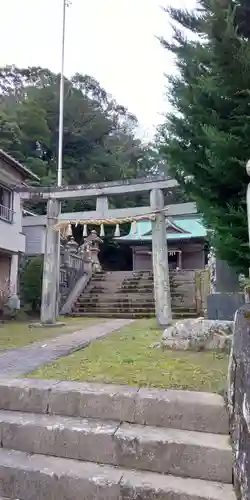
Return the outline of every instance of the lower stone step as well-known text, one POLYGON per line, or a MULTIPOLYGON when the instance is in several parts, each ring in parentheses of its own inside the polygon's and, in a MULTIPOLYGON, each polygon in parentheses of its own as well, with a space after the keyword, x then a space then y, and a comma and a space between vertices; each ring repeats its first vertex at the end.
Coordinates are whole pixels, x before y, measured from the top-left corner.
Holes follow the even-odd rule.
POLYGON ((76 311, 75 312, 71 314, 71 316, 76 317, 90 317, 105 318, 126 319, 126 318, 131 319, 136 319, 151 318, 155 316, 155 312, 135 313, 128 312, 130 313, 113 312, 107 311, 101 312, 97 310, 93 311, 88 311, 86 308, 85 310, 80 312, 76 311))
POLYGON ((84 382, 77 382, 31 379, 0 379, 0 408, 13 412, 24 412, 106 420, 114 420, 119 423, 124 422, 167 428, 222 434, 229 434, 228 417, 223 398, 217 394, 197 392, 139 388, 135 387, 120 386, 111 384, 100 384, 84 382))
POLYGON ((235 500, 235 496, 231 485, 227 485, 218 483, 200 480, 185 479, 180 477, 164 476, 156 473, 140 472, 73 460, 41 455, 30 455, 22 452, 0 449, 0 495, 27 500, 67 500, 138 500, 142 499, 149 500, 235 500))
MULTIPOLYGON (((134 313, 128 312, 130 313, 113 312, 107 311, 101 312, 97 310, 93 311, 94 310, 88 310, 87 308, 80 312, 76 308, 71 314, 72 317, 89 317, 106 318, 127 319, 125 318, 132 319, 136 319, 151 318, 155 317, 155 311, 153 312, 138 313, 134 313)), ((190 313, 184 312, 177 312, 172 314, 173 319, 197 317, 197 312, 190 313)))
MULTIPOLYGON (((148 293, 144 293, 142 297, 138 297, 138 293, 136 292, 128 294, 125 292, 123 293, 119 292, 117 293, 119 294, 115 295, 115 299, 120 301, 125 300, 130 300, 128 301, 137 300, 139 298, 143 299, 143 301, 148 299, 150 300, 154 299, 154 294, 150 292, 148 293)), ((90 299, 99 300, 102 296, 105 300, 113 302, 114 300, 114 293, 96 294, 89 293, 87 292, 83 292, 79 298, 80 300, 87 299, 85 300, 90 299)))
POLYGON ((93 301, 97 303, 103 304, 110 307, 112 305, 116 306, 123 305, 128 305, 132 306, 139 305, 154 305, 154 300, 153 296, 149 296, 143 297, 136 295, 132 298, 128 297, 121 297, 117 294, 110 296, 105 295, 93 296, 86 295, 88 296, 83 295, 77 299, 77 304, 93 304, 93 301))
POLYGON ((105 311, 112 312, 155 312, 155 306, 153 302, 151 303, 140 304, 120 303, 115 302, 111 303, 102 302, 102 301, 94 303, 94 301, 90 302, 90 301, 86 302, 85 301, 81 302, 77 302, 74 307, 79 311, 93 311, 97 310, 99 312, 105 311))
POLYGON ((154 299, 140 300, 135 301, 131 300, 120 300, 113 296, 113 300, 106 300, 105 296, 103 297, 99 297, 99 299, 95 299, 91 300, 91 298, 80 298, 76 303, 76 305, 81 306, 89 306, 98 305, 99 307, 112 308, 112 309, 126 307, 133 308, 148 308, 146 307, 152 308, 150 307, 155 308, 155 304, 153 300, 154 299))
POLYGON ((139 287, 125 287, 121 288, 119 285, 111 287, 111 286, 107 284, 99 285, 93 285, 92 283, 87 287, 83 293, 83 295, 92 295, 90 296, 105 294, 116 294, 121 295, 126 294, 130 295, 138 294, 142 295, 147 294, 153 294, 154 290, 152 286, 148 287, 147 286, 139 287))
POLYGON ((130 305, 117 305, 109 306, 108 304, 98 303, 96 305, 92 304, 93 305, 85 304, 80 304, 76 305, 77 310, 80 312, 92 311, 93 312, 97 311, 99 313, 103 313, 105 314, 106 312, 111 313, 129 313, 134 314, 138 313, 142 314, 147 313, 153 313, 155 312, 155 308, 154 306, 149 304, 149 306, 137 305, 136 306, 130 305))
POLYGON ((231 483, 232 477, 232 453, 228 436, 173 429, 167 429, 108 421, 65 417, 54 415, 44 415, 16 412, 0 411, 0 433, 2 447, 34 454, 41 454, 106 464, 136 469, 220 482, 231 483))

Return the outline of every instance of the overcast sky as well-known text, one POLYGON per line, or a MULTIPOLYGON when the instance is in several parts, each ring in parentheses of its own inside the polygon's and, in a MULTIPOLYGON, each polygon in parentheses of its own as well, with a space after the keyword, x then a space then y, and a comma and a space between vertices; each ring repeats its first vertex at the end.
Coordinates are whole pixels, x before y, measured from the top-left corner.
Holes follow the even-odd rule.
MULTIPOLYGON (((171 31, 167 16, 160 8, 168 3, 177 6, 194 6, 195 0, 71 0, 71 5, 67 10, 65 74, 69 76, 76 72, 90 74, 100 81, 101 85, 116 98, 118 102, 128 107, 130 111, 136 114, 140 123, 140 129, 143 136, 152 136, 155 127, 161 120, 161 115, 166 109, 166 101, 164 97, 165 74, 174 71, 170 55, 161 47, 155 36, 171 37, 171 31)), ((11 0, 5 1, 1 0, 0 65, 13 64, 20 66, 38 65, 49 68, 56 72, 60 72, 61 16, 63 0, 11 0)))

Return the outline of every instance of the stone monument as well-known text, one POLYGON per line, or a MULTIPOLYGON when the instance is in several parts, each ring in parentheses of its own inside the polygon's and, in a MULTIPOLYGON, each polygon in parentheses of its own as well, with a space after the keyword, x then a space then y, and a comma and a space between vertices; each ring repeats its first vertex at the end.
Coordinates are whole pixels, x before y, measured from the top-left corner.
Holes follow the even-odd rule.
POLYGON ((233 321, 236 310, 245 303, 244 294, 240 292, 240 282, 239 277, 235 269, 231 268, 226 262, 217 258, 216 257, 213 249, 212 248, 209 254, 207 267, 210 273, 210 294, 207 298, 207 315, 209 320, 233 321))

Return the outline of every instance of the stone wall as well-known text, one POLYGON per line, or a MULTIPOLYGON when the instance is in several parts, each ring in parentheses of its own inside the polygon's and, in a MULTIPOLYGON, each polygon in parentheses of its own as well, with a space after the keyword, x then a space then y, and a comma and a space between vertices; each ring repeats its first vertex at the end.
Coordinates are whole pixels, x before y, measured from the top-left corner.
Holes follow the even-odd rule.
POLYGON ((234 331, 232 347, 230 358, 229 370, 228 404, 230 420, 230 431, 234 457, 233 464, 233 481, 235 488, 237 500, 250 500, 250 304, 245 304, 236 312, 234 326, 234 331))
POLYGON ((172 304, 172 309, 187 311, 195 311, 202 316, 206 310, 206 301, 209 290, 209 274, 207 270, 175 270, 169 272, 170 278, 170 284, 172 304))
POLYGON ((64 259, 62 259, 60 270, 60 308, 62 308, 80 277, 85 273, 85 264, 84 260, 77 255, 70 255, 64 263, 64 259))

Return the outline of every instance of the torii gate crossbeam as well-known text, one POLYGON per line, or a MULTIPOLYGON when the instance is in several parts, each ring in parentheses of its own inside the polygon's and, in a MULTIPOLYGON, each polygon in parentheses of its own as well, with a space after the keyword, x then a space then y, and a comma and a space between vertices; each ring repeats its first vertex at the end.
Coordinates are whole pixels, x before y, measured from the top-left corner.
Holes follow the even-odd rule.
POLYGON ((24 187, 20 186, 16 188, 18 192, 19 190, 22 200, 30 200, 34 199, 47 200, 51 199, 62 200, 82 198, 88 198, 102 196, 108 196, 138 193, 138 192, 149 191, 156 188, 159 189, 167 189, 179 186, 178 185, 177 181, 171 178, 165 178, 159 177, 126 180, 111 182, 105 182, 93 184, 72 186, 52 187, 24 187))

